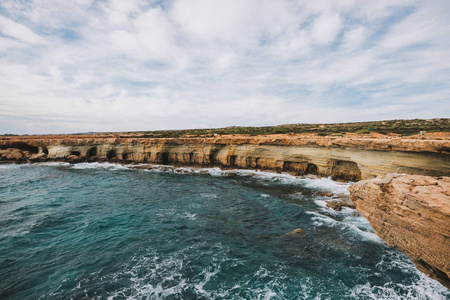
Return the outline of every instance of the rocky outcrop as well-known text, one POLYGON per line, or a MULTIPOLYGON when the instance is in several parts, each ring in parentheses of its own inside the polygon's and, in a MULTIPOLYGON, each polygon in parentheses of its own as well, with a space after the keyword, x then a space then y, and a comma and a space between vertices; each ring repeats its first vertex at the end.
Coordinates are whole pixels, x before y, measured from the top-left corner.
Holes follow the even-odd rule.
POLYGON ((292 136, 287 135, 259 136, 227 136, 195 138, 118 138, 110 135, 34 136, 0 138, 0 150, 13 148, 23 152, 16 160, 13 156, 0 153, 0 159, 5 162, 26 161, 36 154, 45 154, 47 160, 60 160, 72 162, 92 161, 105 161, 125 163, 135 162, 141 163, 202 166, 217 166, 223 168, 239 168, 269 170, 299 175, 312 174, 322 176, 332 176, 333 180, 352 181, 372 178, 394 172, 435 176, 445 175, 450 177, 450 163, 448 159, 450 146, 449 139, 434 140, 387 138, 362 138, 352 134, 347 137, 322 137, 307 134, 292 136))
POLYGON ((350 187, 350 198, 355 204, 358 211, 367 218, 376 234, 386 241, 388 245, 396 248, 405 253, 415 264, 417 268, 429 276, 437 280, 450 289, 450 177, 439 177, 390 175, 383 178, 379 178, 367 181, 358 182, 350 187))

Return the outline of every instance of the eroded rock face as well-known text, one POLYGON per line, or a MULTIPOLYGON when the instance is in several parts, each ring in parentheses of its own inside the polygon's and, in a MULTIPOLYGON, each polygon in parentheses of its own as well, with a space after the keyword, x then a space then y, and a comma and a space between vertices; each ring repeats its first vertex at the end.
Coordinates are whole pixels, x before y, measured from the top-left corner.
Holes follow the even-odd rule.
POLYGON ((388 245, 396 248, 405 253, 415 264, 417 268, 432 278, 436 279, 446 287, 450 289, 450 177, 433 177, 414 175, 390 175, 382 178, 358 182, 349 188, 351 193, 350 197, 359 212, 368 219, 376 234, 386 241, 388 245))
POLYGON ((448 159, 450 144, 449 139, 435 140, 405 139, 380 139, 319 137, 306 134, 295 136, 280 135, 268 136, 226 136, 203 138, 122 138, 106 135, 93 135, 0 137, 0 151, 2 163, 51 160, 58 161, 81 162, 105 161, 123 163, 144 163, 170 165, 213 166, 224 168, 238 168, 268 170, 290 173, 294 175, 303 175, 312 174, 322 176, 331 176, 334 180, 347 181, 357 181, 391 173, 402 173, 435 176, 450 176, 450 163, 448 159), (16 153, 2 154, 1 152, 12 148, 17 149, 16 153), (36 155, 44 154, 38 160, 34 160, 36 155))

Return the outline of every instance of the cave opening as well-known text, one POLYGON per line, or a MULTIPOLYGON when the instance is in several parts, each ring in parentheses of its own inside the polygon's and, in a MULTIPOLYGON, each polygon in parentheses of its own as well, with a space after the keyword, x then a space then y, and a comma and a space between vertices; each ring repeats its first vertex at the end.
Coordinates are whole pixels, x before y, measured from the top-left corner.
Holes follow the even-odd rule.
POLYGON ((32 146, 26 143, 20 142, 16 142, 6 145, 2 145, 1 144, 0 149, 15 148, 24 151, 26 151, 37 154, 39 152, 39 148, 35 146, 32 146))
POLYGON ((317 175, 318 173, 318 169, 317 165, 310 163, 308 163, 305 173, 306 174, 312 174, 317 175))
POLYGON ((70 155, 80 156, 81 155, 80 151, 72 151, 71 150, 70 155))
POLYGON ((163 152, 165 153, 162 153, 161 157, 161 161, 163 165, 168 165, 169 163, 169 153, 167 152, 163 152))
POLYGON ((122 160, 127 160, 129 156, 129 154, 127 153, 123 153, 122 156, 122 160))
POLYGON ((258 156, 255 160, 255 167, 258 168, 262 168, 261 161, 261 160, 258 156))
POLYGON ((282 170, 285 171, 290 171, 294 169, 293 164, 293 162, 288 161, 284 161, 283 164, 282 170))
POLYGON ((229 158, 229 165, 231 166, 235 166, 236 161, 236 157, 238 156, 235 155, 230 155, 229 158))
POLYGON ((88 159, 89 158, 95 156, 97 156, 97 147, 93 147, 88 150, 86 155, 88 159))
POLYGON ((49 154, 49 152, 47 148, 45 147, 43 147, 42 150, 43 153, 47 155, 49 154))
POLYGON ((107 159, 110 160, 118 156, 117 155, 117 154, 115 150, 113 149, 112 149, 108 151, 107 154, 107 159))
POLYGON ((213 165, 219 163, 219 162, 217 158, 218 154, 218 152, 214 151, 212 151, 209 155, 209 161, 211 165, 213 165))

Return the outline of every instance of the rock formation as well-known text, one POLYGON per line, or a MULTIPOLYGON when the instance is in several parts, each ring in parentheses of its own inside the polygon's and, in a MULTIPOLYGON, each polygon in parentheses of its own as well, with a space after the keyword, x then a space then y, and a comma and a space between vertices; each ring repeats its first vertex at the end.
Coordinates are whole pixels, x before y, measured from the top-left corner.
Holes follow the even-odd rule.
POLYGON ((127 163, 135 162, 142 163, 200 166, 218 166, 222 168, 245 168, 288 172, 295 175, 315 174, 321 176, 332 176, 333 180, 356 181, 390 173, 402 173, 435 176, 450 176, 450 163, 448 159, 450 144, 449 138, 425 140, 420 139, 380 138, 362 138, 357 136, 341 137, 323 137, 306 134, 293 136, 288 135, 248 136, 227 136, 196 138, 119 138, 109 135, 35 136, 13 137, 0 137, 0 161, 8 162, 25 162, 36 154, 46 154, 39 159, 79 162, 105 161, 127 163), (13 154, 11 148, 20 151, 13 154))
POLYGON ((417 268, 429 276, 437 280, 450 289, 450 177, 436 177, 405 175, 390 175, 382 178, 358 182, 349 188, 351 193, 350 197, 359 212, 368 219, 373 229, 377 235, 386 241, 388 245, 396 248, 405 253, 415 264, 417 268))

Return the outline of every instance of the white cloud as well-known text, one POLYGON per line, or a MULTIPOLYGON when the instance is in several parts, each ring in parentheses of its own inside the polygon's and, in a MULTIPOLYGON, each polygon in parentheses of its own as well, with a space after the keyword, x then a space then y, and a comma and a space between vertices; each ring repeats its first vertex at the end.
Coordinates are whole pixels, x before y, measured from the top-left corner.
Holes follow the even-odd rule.
POLYGON ((43 43, 43 38, 42 38, 27 27, 25 25, 15 22, 12 20, 2 16, 0 16, 0 32, 3 34, 28 43, 34 44, 38 44, 43 43))
POLYGON ((315 19, 313 24, 312 31, 312 37, 318 44, 323 45, 328 45, 334 42, 341 30, 341 19, 339 15, 334 13, 330 14, 325 12, 315 19))
POLYGON ((449 103, 450 62, 445 58, 450 56, 448 1, 352 1, 231 0, 115 1, 78 1, 34 0, 27 2, 5 0, 0 4, 0 63, 0 132, 64 132, 190 128, 198 126, 263 125, 300 122, 351 121, 377 119, 449 116, 449 103))

